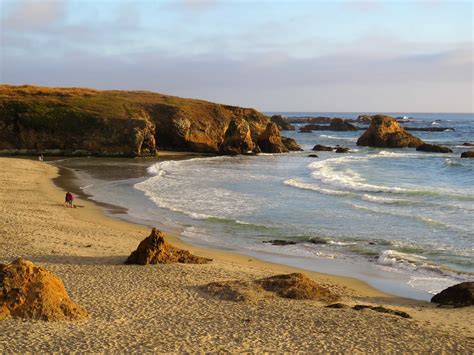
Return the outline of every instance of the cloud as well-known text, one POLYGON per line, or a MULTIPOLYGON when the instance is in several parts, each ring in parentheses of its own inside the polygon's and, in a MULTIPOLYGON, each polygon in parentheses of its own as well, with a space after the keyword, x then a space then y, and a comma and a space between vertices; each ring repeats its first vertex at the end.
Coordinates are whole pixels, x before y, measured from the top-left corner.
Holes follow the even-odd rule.
POLYGON ((87 86, 99 88, 134 89, 144 89, 183 96, 200 98, 232 104, 251 106, 261 109, 314 110, 326 110, 434 111, 443 109, 447 111, 468 111, 472 109, 473 58, 469 47, 453 50, 417 55, 404 55, 388 58, 372 58, 358 54, 332 55, 302 59, 271 53, 250 56, 236 60, 217 53, 201 56, 168 56, 158 52, 140 52, 116 55, 100 56, 77 52, 68 54, 67 60, 42 57, 30 58, 4 57, 4 81, 14 83, 28 83, 61 86, 87 86))
POLYGON ((23 29, 31 29, 49 25, 61 19, 65 12, 65 1, 61 0, 19 0, 13 3, 12 7, 5 17, 2 21, 4 28, 23 29))

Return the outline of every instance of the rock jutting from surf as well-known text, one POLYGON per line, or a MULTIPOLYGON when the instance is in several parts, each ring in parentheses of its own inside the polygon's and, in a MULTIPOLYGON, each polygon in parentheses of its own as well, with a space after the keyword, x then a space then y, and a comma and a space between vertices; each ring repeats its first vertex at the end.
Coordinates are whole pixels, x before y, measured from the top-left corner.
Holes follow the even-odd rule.
POLYGON ((392 117, 384 115, 375 115, 372 119, 369 127, 357 141, 358 146, 384 147, 389 148, 404 148, 409 147, 416 148, 420 146, 424 143, 420 138, 416 137, 405 131, 405 129, 398 124, 396 120, 392 117))

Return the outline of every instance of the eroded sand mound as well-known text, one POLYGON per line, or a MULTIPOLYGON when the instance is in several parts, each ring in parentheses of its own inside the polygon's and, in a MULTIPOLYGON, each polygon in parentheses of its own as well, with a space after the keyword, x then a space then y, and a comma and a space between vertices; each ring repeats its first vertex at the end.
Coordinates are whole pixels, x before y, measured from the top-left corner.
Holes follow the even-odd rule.
POLYGON ((181 263, 204 264, 213 260, 193 255, 188 251, 177 248, 166 242, 161 232, 157 229, 153 227, 151 234, 140 243, 138 247, 128 258, 124 264, 140 264, 138 265, 155 264, 159 263, 161 264, 174 263, 178 262, 181 263))
POLYGON ((236 280, 232 281, 212 282, 202 287, 203 291, 204 291, 217 298, 224 300, 237 301, 237 302, 248 301, 252 302, 271 297, 273 296, 267 292, 253 282, 236 280))
POLYGON ((20 258, 7 265, 0 264, 0 320, 10 316, 14 317, 47 320, 47 321, 64 320, 78 320, 87 318, 88 314, 83 308, 72 301, 69 297, 62 281, 56 276, 47 270, 43 268, 36 266, 31 262, 24 259, 20 258))
POLYGON ((315 300, 325 302, 332 302, 340 298, 339 296, 333 293, 327 288, 321 286, 309 278, 300 273, 294 273, 290 274, 283 274, 248 282, 244 281, 233 281, 213 282, 203 286, 203 290, 220 299, 236 301, 255 301, 266 298, 271 298, 275 294, 281 297, 302 300, 315 300))
POLYGON ((266 290, 277 293, 281 297, 295 299, 305 299, 316 300, 326 302, 331 302, 337 300, 338 296, 334 294, 327 288, 320 286, 314 281, 300 273, 292 273, 290 274, 283 274, 257 280, 256 283, 266 290))

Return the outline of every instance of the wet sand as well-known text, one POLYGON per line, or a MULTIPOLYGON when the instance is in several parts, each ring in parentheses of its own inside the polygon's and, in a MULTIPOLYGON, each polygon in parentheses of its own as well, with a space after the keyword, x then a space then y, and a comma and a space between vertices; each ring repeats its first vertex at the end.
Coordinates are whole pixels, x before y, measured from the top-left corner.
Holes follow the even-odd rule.
POLYGON ((379 304, 409 313, 414 319, 406 319, 369 310, 327 309, 324 303, 275 298, 257 302, 235 302, 216 299, 202 292, 199 287, 209 282, 238 279, 248 280, 285 272, 295 272, 294 268, 263 262, 244 256, 187 245, 171 235, 166 235, 170 242, 195 254, 214 259, 212 263, 205 265, 182 265, 127 266, 122 263, 140 241, 149 234, 149 228, 106 217, 100 208, 89 201, 79 198, 74 202, 80 207, 72 209, 63 207, 64 193, 53 184, 52 179, 58 176, 58 169, 51 165, 23 159, 0 158, 0 262, 6 263, 21 256, 47 268, 62 278, 71 297, 89 311, 90 319, 79 322, 49 322, 11 319, 0 322, 0 352, 46 351, 131 352, 261 351, 356 352, 390 352, 397 351, 420 352, 436 351, 470 353, 474 351, 473 307, 458 309, 442 309, 425 302, 399 298, 382 293, 355 279, 308 272, 304 273, 340 295, 344 304, 379 304))

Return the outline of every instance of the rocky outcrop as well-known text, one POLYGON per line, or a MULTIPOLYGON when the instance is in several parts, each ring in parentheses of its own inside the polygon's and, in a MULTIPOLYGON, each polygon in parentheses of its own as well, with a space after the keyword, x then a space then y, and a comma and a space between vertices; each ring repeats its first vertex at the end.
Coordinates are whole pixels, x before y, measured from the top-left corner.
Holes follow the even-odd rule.
POLYGON ((417 147, 416 150, 419 151, 431 152, 440 153, 451 153, 454 152, 450 149, 446 147, 438 145, 426 144, 426 143, 417 147))
POLYGON ((294 131, 295 129, 295 127, 291 124, 283 117, 280 115, 274 115, 270 117, 270 120, 276 124, 279 128, 279 129, 283 131, 283 130, 294 131))
POLYGON ((455 307, 459 307, 474 306, 474 282, 464 282, 459 284, 449 287, 432 297, 431 302, 441 305, 451 306, 455 307))
POLYGON ((461 158, 474 158, 474 151, 468 151, 464 152, 461 154, 461 158))
POLYGON ((124 264, 136 264, 140 265, 155 264, 181 263, 204 264, 213 260, 193 255, 189 251, 185 250, 179 249, 166 242, 161 232, 155 228, 153 228, 151 234, 141 242, 135 251, 133 251, 124 264))
POLYGON ((283 142, 278 127, 274 122, 270 122, 261 136, 257 139, 257 144, 262 152, 271 153, 284 153, 289 151, 283 142))
POLYGON ((375 115, 372 119, 369 127, 357 141, 357 145, 362 146, 383 147, 392 148, 417 147, 425 143, 420 139, 411 135, 402 128, 393 117, 382 115, 375 115))
POLYGON ((369 115, 359 115, 357 119, 356 118, 356 122, 363 124, 370 124, 373 116, 369 115))
POLYGON ((300 273, 288 274, 278 275, 252 281, 242 281, 238 280, 232 281, 213 282, 201 287, 202 290, 220 299, 236 301, 256 301, 266 298, 270 298, 276 295, 280 297, 301 300, 315 300, 323 302, 333 302, 340 297, 327 288, 322 286, 300 273))
POLYGON ((474 146, 474 143, 465 142, 461 145, 466 146, 474 146))
POLYGON ((334 149, 333 147, 325 146, 318 144, 316 145, 311 149, 314 151, 333 151, 334 149))
POLYGON ((308 133, 314 131, 357 131, 359 127, 357 127, 343 119, 339 118, 334 118, 330 120, 330 124, 328 125, 309 124, 304 126, 300 128, 300 133, 308 133))
MULTIPOLYGON (((103 91, 90 89, 0 85, 0 153, 22 154, 97 155, 135 156, 155 155, 157 150, 163 149, 213 153, 218 153, 222 144, 231 136, 227 131, 231 121, 247 121, 254 144, 266 132, 270 119, 254 109, 217 104, 200 100, 186 99, 149 92, 139 91, 103 91)), ((221 150, 229 149, 229 154, 234 154, 235 143, 232 148, 227 142, 221 150)), ((249 144, 246 133, 243 137, 242 147, 249 144)), ((270 152, 275 151, 274 146, 270 145, 270 152)), ((265 146, 259 149, 266 153, 265 146)))
POLYGON ((49 271, 41 267, 36 266, 30 261, 20 258, 7 265, 0 264, 0 320, 9 317, 14 317, 28 319, 35 319, 48 321, 67 320, 80 320, 88 317, 88 313, 80 306, 72 301, 69 297, 62 281, 56 276, 49 271))
POLYGON ((251 133, 249 125, 245 120, 241 119, 235 119, 230 122, 225 134, 224 141, 219 148, 219 153, 231 155, 252 153, 255 149, 255 145, 252 140, 251 133))

